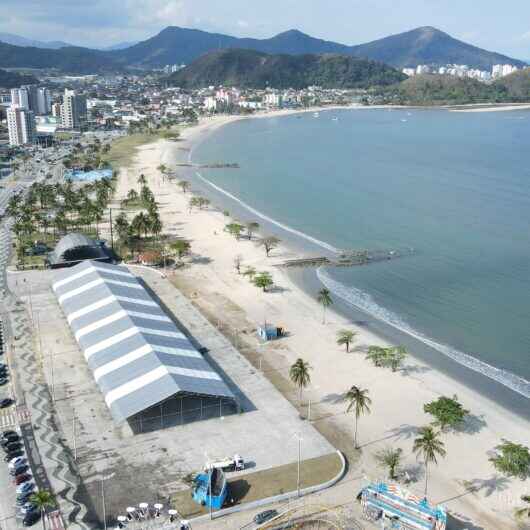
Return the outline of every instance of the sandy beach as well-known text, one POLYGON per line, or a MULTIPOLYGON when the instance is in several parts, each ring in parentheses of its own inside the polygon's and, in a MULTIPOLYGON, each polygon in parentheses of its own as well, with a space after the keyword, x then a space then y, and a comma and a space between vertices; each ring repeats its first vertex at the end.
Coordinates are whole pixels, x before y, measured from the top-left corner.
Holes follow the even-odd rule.
MULTIPOLYGON (((288 367, 300 356, 312 366, 312 384, 304 394, 304 411, 311 398, 313 424, 339 448, 351 448, 353 436, 353 416, 346 413, 342 396, 353 384, 368 389, 372 400, 371 414, 361 417, 359 425, 359 437, 362 448, 360 459, 352 465, 352 481, 349 486, 333 490, 333 501, 351 502, 364 480, 383 478, 385 471, 377 465, 374 456, 380 449, 392 446, 403 448, 404 466, 413 482, 408 487, 422 495, 424 483, 423 467, 412 453, 412 445, 418 428, 429 423, 432 418, 423 412, 423 404, 439 397, 456 395, 471 415, 465 427, 458 433, 449 432, 442 435, 448 455, 429 471, 429 497, 433 502, 445 504, 450 512, 468 522, 467 528, 495 530, 517 528, 513 513, 521 495, 528 492, 528 483, 499 475, 488 460, 492 449, 504 439, 529 444, 530 423, 453 379, 413 359, 407 360, 405 369, 394 373, 387 369, 376 368, 363 357, 368 345, 385 344, 379 337, 356 325, 332 310, 327 312, 326 323, 322 323, 322 309, 313 298, 295 285, 276 263, 300 255, 292 248, 281 244, 268 259, 255 242, 243 238, 239 241, 222 230, 229 220, 213 203, 209 209, 188 211, 188 203, 191 193, 183 193, 176 183, 183 176, 178 167, 176 179, 165 179, 156 168, 162 163, 173 170, 177 162, 185 162, 195 146, 214 130, 243 117, 220 116, 203 120, 198 126, 182 130, 180 142, 160 141, 139 148, 132 167, 121 168, 116 199, 123 199, 131 188, 138 189, 137 178, 143 172, 158 201, 165 232, 191 241, 192 256, 186 267, 174 273, 173 280, 210 318, 217 318, 227 331, 237 334, 257 352, 271 378, 287 378, 288 367), (276 285, 272 292, 263 293, 235 270, 234 259, 239 254, 243 265, 272 273, 276 285), (288 330, 289 336, 260 347, 251 331, 265 320, 288 330), (349 328, 358 334, 350 354, 336 344, 337 331, 349 328)), ((259 115, 264 118, 292 113, 291 110, 259 115)), ((253 220, 251 213, 241 221, 253 220)), ((294 387, 289 398, 294 399, 294 387)))

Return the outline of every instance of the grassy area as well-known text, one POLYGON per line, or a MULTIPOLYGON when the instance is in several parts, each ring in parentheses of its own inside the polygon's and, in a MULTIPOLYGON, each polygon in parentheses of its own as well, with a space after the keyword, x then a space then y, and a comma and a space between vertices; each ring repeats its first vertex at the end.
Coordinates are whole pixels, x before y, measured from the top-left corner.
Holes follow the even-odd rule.
POLYGON ((119 138, 112 143, 109 153, 102 156, 103 161, 107 161, 116 169, 120 167, 128 167, 132 165, 133 159, 136 153, 136 148, 146 144, 153 143, 161 138, 160 134, 135 134, 119 138))
MULTIPOLYGON (((246 474, 239 477, 236 475, 228 479, 230 491, 228 496, 233 498, 236 504, 246 503, 297 490, 297 462, 258 472, 246 474)), ((338 456, 334 453, 320 457, 302 461, 300 471, 302 489, 329 481, 338 474, 341 468, 341 462, 338 456)), ((195 503, 191 497, 191 490, 185 490, 172 497, 171 504, 185 517, 192 517, 206 513, 207 509, 195 503)))

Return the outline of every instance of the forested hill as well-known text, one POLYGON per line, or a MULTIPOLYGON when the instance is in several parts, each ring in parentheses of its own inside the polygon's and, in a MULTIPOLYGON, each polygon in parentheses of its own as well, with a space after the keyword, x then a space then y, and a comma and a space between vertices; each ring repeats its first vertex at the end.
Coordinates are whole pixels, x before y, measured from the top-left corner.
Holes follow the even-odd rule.
POLYGON ((493 83, 487 84, 474 79, 451 76, 429 75, 414 76, 394 86, 375 89, 373 95, 376 103, 415 105, 444 105, 482 103, 530 103, 530 67, 497 80, 493 83))
POLYGON ((0 88, 8 89, 18 87, 22 85, 38 83, 38 80, 34 77, 30 75, 25 75, 0 69, 0 88))
POLYGON ((169 77, 171 84, 185 88, 195 88, 213 85, 235 86, 253 88, 293 88, 298 89, 313 85, 317 85, 326 88, 366 88, 378 85, 390 85, 403 80, 405 76, 393 68, 377 62, 348 56, 334 54, 316 55, 271 55, 250 50, 229 49, 212 52, 201 57, 185 68, 169 77))

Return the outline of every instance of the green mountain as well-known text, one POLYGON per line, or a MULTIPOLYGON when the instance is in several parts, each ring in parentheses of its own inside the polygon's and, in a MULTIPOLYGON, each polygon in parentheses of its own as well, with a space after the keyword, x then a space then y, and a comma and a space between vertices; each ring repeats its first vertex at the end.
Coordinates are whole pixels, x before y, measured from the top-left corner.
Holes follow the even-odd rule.
POLYGON ((474 68, 490 70, 493 64, 512 64, 522 67, 526 63, 497 53, 487 51, 460 41, 433 27, 422 27, 407 32, 391 36, 368 43, 352 47, 352 53, 357 56, 366 57, 383 62, 400 68, 414 66, 421 64, 433 64, 437 65, 454 64, 466 64, 474 68))
POLYGON ((77 47, 66 47, 59 49, 46 49, 34 47, 25 47, 15 46, 0 42, 0 67, 9 68, 18 68, 53 69, 74 74, 89 74, 98 72, 113 71, 120 69, 120 65, 111 57, 106 56, 108 52, 104 52, 77 47))
POLYGON ((30 75, 25 75, 0 69, 0 88, 8 89, 18 87, 22 85, 31 84, 35 84, 39 81, 34 77, 30 75))
POLYGON ((251 50, 228 49, 209 53, 201 57, 185 68, 171 75, 169 79, 171 84, 185 88, 193 88, 214 85, 220 85, 259 88, 271 87, 278 88, 304 88, 311 85, 333 88, 365 88, 377 85, 389 85, 400 81, 406 77, 396 70, 381 63, 337 54, 313 55, 271 55, 251 50))

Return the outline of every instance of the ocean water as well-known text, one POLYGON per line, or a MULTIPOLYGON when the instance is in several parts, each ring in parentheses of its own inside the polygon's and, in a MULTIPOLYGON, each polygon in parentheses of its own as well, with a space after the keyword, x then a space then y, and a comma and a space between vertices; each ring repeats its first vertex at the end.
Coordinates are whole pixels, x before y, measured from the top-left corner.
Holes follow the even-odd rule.
POLYGON ((530 112, 456 113, 439 110, 369 110, 323 111, 317 118, 310 114, 234 122, 213 133, 193 151, 193 162, 238 162, 240 170, 203 170, 200 178, 249 207, 249 218, 261 215, 312 246, 312 253, 328 253, 338 249, 414 249, 412 256, 362 267, 318 270, 319 279, 343 302, 421 341, 440 354, 485 375, 530 399, 530 112))

